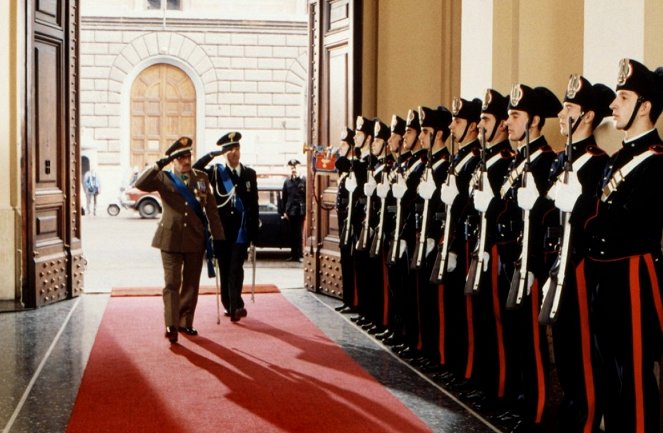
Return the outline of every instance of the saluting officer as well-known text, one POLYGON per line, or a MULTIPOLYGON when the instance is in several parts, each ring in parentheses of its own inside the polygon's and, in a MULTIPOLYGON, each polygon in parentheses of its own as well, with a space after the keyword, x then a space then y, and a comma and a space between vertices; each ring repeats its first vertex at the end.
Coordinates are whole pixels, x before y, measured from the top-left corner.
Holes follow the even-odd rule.
POLYGON ((303 223, 306 211, 306 180, 305 176, 300 176, 298 172, 298 167, 301 163, 296 159, 290 159, 287 164, 290 168, 291 172, 290 176, 284 182, 282 190, 282 197, 279 203, 280 211, 282 218, 287 220, 290 229, 291 255, 287 261, 303 261, 302 244, 302 235, 303 223))
POLYGON ((498 235, 498 220, 506 208, 506 203, 500 196, 499 192, 515 154, 508 139, 508 134, 506 125, 508 98, 493 89, 486 89, 482 106, 479 124, 479 130, 485 144, 483 165, 478 168, 474 176, 477 181, 472 194, 474 207, 480 214, 480 226, 472 260, 477 261, 475 271, 478 275, 469 275, 465 285, 472 287, 475 340, 476 382, 486 397, 477 402, 483 406, 501 403, 506 394, 507 384, 507 377, 510 367, 508 334, 504 329, 510 325, 503 312, 509 287, 505 284, 499 284, 501 271, 498 250, 501 241, 498 235), (477 281, 479 287, 473 287, 477 281), (479 241, 484 238, 483 244, 479 241))
POLYGON ((573 73, 568 82, 562 109, 558 114, 561 134, 567 137, 566 151, 560 152, 552 172, 553 185, 547 194, 562 213, 562 242, 557 260, 544 287, 545 297, 540 319, 541 323, 552 323, 553 347, 556 370, 563 393, 556 419, 558 431, 573 432, 597 431, 602 415, 599 402, 603 396, 596 392, 598 379, 594 366, 590 333, 589 310, 590 297, 585 288, 576 284, 576 269, 585 256, 587 243, 585 225, 595 213, 602 177, 609 156, 597 145, 593 132, 603 119, 611 113, 609 105, 614 99, 615 93, 603 84, 592 84, 582 76, 573 73))
POLYGON ((204 255, 207 249, 208 266, 211 266, 211 257, 210 233, 214 240, 213 248, 215 256, 220 259, 222 247, 220 243, 224 238, 224 229, 216 211, 216 201, 207 176, 204 172, 191 168, 192 139, 185 137, 181 137, 167 149, 165 158, 160 159, 155 165, 147 168, 136 180, 135 186, 144 191, 159 191, 162 200, 163 213, 152 242, 152 246, 161 250, 165 284, 163 291, 164 315, 166 330, 165 336, 174 344, 178 339, 178 331, 194 336, 199 333, 193 326, 194 315, 197 303, 200 278, 204 255), (161 170, 172 161, 174 165, 173 170, 168 172, 161 170))
POLYGON ((240 163, 240 144, 241 134, 237 132, 228 132, 217 141, 217 145, 221 147, 221 151, 213 151, 202 157, 194 164, 194 168, 205 169, 211 181, 218 206, 218 210, 226 235, 220 262, 221 272, 221 296, 223 305, 233 323, 248 315, 241 295, 244 278, 243 265, 248 256, 248 244, 254 241, 258 231, 258 197, 256 171, 240 163), (225 155, 227 164, 215 164, 205 168, 219 153, 225 155))
MULTIPOLYGON (((546 197, 549 184, 549 174, 556 155, 542 134, 545 118, 556 117, 562 106, 556 96, 545 87, 532 88, 522 84, 515 84, 510 95, 507 125, 510 139, 518 144, 518 151, 512 168, 499 193, 521 209, 523 226, 519 244, 516 250, 520 257, 514 265, 519 272, 514 272, 507 307, 515 322, 513 341, 519 364, 513 366, 520 375, 523 389, 518 398, 523 421, 518 427, 520 431, 531 431, 540 427, 546 405, 548 374, 548 346, 544 327, 539 324, 538 319, 541 300, 540 286, 547 277, 549 268, 543 246, 547 227, 558 225, 559 217, 552 201, 546 197), (527 180, 522 182, 522 176, 527 180)), ((500 258, 504 262, 516 258, 508 256, 514 251, 506 248, 500 258)))
POLYGON ((579 273, 579 289, 586 277, 586 287, 592 297, 592 330, 599 354, 605 407, 604 414, 606 432, 624 432, 651 433, 660 431, 659 394, 654 369, 655 362, 660 359, 663 327, 663 308, 661 300, 661 282, 662 272, 661 235, 663 228, 663 143, 654 125, 663 110, 663 67, 653 72, 642 64, 632 59, 622 59, 619 64, 619 72, 615 99, 611 104, 614 126, 625 134, 622 146, 609 160, 598 205, 598 213, 587 226, 590 235, 588 256, 585 273, 579 273))

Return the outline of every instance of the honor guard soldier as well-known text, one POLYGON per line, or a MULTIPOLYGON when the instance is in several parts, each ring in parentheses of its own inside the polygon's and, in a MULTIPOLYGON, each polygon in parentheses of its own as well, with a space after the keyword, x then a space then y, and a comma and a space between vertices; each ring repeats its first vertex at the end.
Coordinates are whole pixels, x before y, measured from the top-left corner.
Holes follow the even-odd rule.
POLYGON ((506 208, 506 203, 500 196, 499 192, 515 154, 508 139, 508 133, 506 125, 508 98, 493 89, 487 89, 484 96, 479 123, 480 140, 482 145, 481 162, 473 178, 473 190, 472 194, 474 207, 479 214, 479 230, 465 284, 465 294, 473 297, 473 314, 475 341, 476 384, 483 393, 475 403, 484 406, 502 403, 506 394, 507 380, 512 353, 505 328, 512 324, 506 322, 503 312, 509 288, 508 279, 499 278, 502 273, 498 252, 500 241, 498 234, 498 221, 506 208))
POLYGON ((305 176, 300 176, 298 172, 298 167, 301 163, 296 159, 292 159, 286 164, 290 167, 291 175, 284 182, 280 204, 280 211, 282 218, 287 220, 290 229, 291 251, 291 255, 288 261, 297 261, 302 262, 303 258, 302 245, 302 232, 306 209, 306 180, 305 176))
POLYGON ((420 357, 421 344, 418 288, 418 282, 409 269, 410 259, 413 254, 415 247, 417 223, 423 206, 417 192, 417 188, 426 165, 427 151, 421 148, 418 138, 420 131, 420 124, 417 110, 409 110, 407 119, 403 145, 404 150, 411 152, 408 160, 404 162, 403 171, 404 184, 398 180, 392 186, 392 195, 401 196, 396 215, 398 235, 398 243, 395 235, 390 248, 390 262, 401 261, 401 270, 407 274, 405 282, 404 313, 405 336, 403 345, 393 347, 394 351, 400 356, 407 359, 414 359, 420 357))
POLYGON ((367 200, 364 187, 367 181, 369 170, 371 171, 374 162, 370 152, 374 130, 375 121, 358 115, 355 124, 354 151, 357 158, 353 162, 350 177, 345 184, 352 198, 350 202, 349 219, 346 223, 346 236, 349 232, 350 237, 342 236, 342 241, 347 240, 351 247, 351 253, 353 258, 355 282, 353 296, 358 315, 349 318, 359 326, 369 325, 371 323, 367 316, 366 295, 371 278, 368 269, 368 249, 357 250, 356 246, 359 239, 366 214, 366 206, 367 200), (350 191, 351 185, 355 187, 354 192, 350 191))
POLYGON ((444 334, 446 366, 455 379, 447 385, 453 387, 463 386, 472 374, 474 360, 467 355, 473 353, 473 325, 471 319, 471 299, 464 297, 464 284, 469 260, 468 256, 477 225, 477 218, 470 201, 469 190, 472 174, 480 162, 480 146, 477 127, 481 110, 481 103, 480 99, 467 100, 456 97, 452 103, 452 121, 450 125, 453 149, 458 144, 458 149, 452 157, 447 178, 440 188, 440 197, 445 206, 445 223, 442 247, 439 251, 432 277, 436 282, 444 284, 443 300, 445 315, 445 325, 444 334))
POLYGON ((214 277, 214 269, 212 263, 212 249, 217 258, 221 259, 222 242, 224 238, 224 229, 216 211, 216 202, 207 176, 204 172, 191 168, 192 140, 187 137, 181 137, 167 149, 165 158, 160 159, 155 165, 147 168, 136 180, 135 186, 144 191, 159 191, 163 206, 163 213, 152 242, 152 246, 161 250, 165 284, 163 291, 164 315, 166 330, 165 336, 174 344, 178 339, 178 331, 193 336, 199 334, 193 326, 194 315, 197 303, 200 277, 205 255, 207 251, 208 275, 214 277), (175 165, 172 171, 161 170, 171 162, 175 165), (212 246, 209 232, 215 241, 212 246))
MULTIPOLYGON (((339 175, 338 180, 336 204, 336 209, 338 220, 339 240, 346 225, 349 210, 350 196, 346 185, 347 180, 352 168, 352 161, 354 158, 354 137, 355 133, 353 129, 346 128, 341 135, 336 166, 339 175)), ((335 309, 344 314, 355 313, 354 284, 355 286, 354 273, 354 267, 351 252, 353 246, 348 242, 343 243, 339 241, 339 247, 342 276, 342 298, 343 304, 335 309)))
POLYGON ((609 105, 614 99, 615 93, 603 84, 592 84, 582 76, 574 74, 570 77, 565 94, 562 110, 558 114, 561 134, 567 137, 566 151, 560 152, 552 171, 553 184, 547 196, 554 201, 562 216, 562 238, 557 259, 543 288, 543 299, 539 320, 541 324, 552 324, 553 346, 555 365, 563 395, 556 417, 557 431, 581 433, 597 431, 601 420, 600 403, 601 396, 596 393, 598 380, 591 344, 589 313, 590 297, 584 287, 580 290, 576 283, 576 270, 586 255, 585 223, 594 215, 602 177, 609 156, 597 145, 593 132, 603 119, 611 113, 609 105))
POLYGON ((444 107, 440 106, 435 109, 424 107, 418 108, 421 131, 419 135, 419 141, 428 154, 426 168, 417 188, 418 196, 424 201, 421 219, 418 227, 417 242, 414 255, 411 259, 411 270, 415 272, 419 289, 419 311, 421 326, 420 330, 422 343, 421 351, 426 361, 418 367, 425 372, 439 372, 442 362, 440 351, 440 305, 438 295, 438 285, 430 285, 429 278, 432 272, 437 250, 435 247, 440 237, 442 218, 436 216, 441 205, 439 187, 446 177, 450 159, 450 153, 445 145, 446 141, 450 134, 451 113, 444 107))
POLYGON ((246 259, 249 244, 254 241, 258 231, 258 195, 256 171, 240 163, 240 144, 241 134, 237 132, 229 132, 216 141, 221 150, 213 151, 202 157, 194 164, 194 168, 202 169, 204 168, 211 181, 218 206, 218 213, 223 225, 226 236, 220 261, 221 275, 221 300, 232 322, 236 322, 248 315, 241 295, 244 278, 243 265, 246 259), (221 154, 225 156, 227 164, 215 164, 205 168, 214 157, 221 154))
POLYGON ((387 141, 388 149, 392 163, 387 179, 388 184, 381 182, 377 190, 378 194, 386 199, 386 211, 382 229, 384 240, 381 248, 387 264, 387 277, 389 289, 388 306, 388 327, 387 332, 375 335, 386 344, 392 346, 398 346, 404 343, 405 290, 407 281, 407 268, 398 255, 398 248, 393 248, 399 241, 400 230, 395 230, 396 224, 400 225, 402 210, 400 205, 402 197, 406 189, 404 175, 404 159, 407 158, 403 149, 403 144, 406 127, 406 120, 394 114, 390 126, 391 133, 387 141), (387 185, 390 191, 384 190, 387 185), (399 196, 397 199, 394 193, 399 196), (393 189, 396 184, 395 192, 393 189))
POLYGON ((604 399, 604 418, 606 432, 625 432, 652 433, 660 431, 660 399, 654 367, 661 355, 663 324, 663 308, 661 298, 662 259, 661 254, 661 235, 663 228, 663 143, 654 125, 663 110, 663 67, 653 72, 636 60, 624 59, 620 61, 615 100, 610 104, 615 128, 625 134, 622 146, 609 160, 596 215, 587 226, 590 238, 584 272, 578 272, 578 285, 580 290, 584 281, 592 299, 591 312, 593 339, 597 345, 601 371, 601 394, 604 399))
MULTIPOLYGON (((514 357, 522 363, 513 367, 520 373, 523 389, 518 398, 523 419, 518 428, 521 431, 534 431, 541 426, 546 405, 548 373, 548 347, 545 329, 538 321, 541 300, 540 281, 547 279, 549 267, 543 247, 547 227, 557 226, 559 217, 552 201, 546 197, 551 167, 557 156, 543 137, 542 130, 546 118, 556 117, 563 106, 551 91, 544 87, 531 88, 521 84, 515 84, 510 95, 507 125, 510 139, 518 143, 518 152, 508 176, 500 191, 501 195, 520 208, 522 220, 522 229, 517 255, 506 306, 515 323, 514 348, 517 353, 514 357)), ((500 257, 501 261, 511 260, 511 249, 505 249, 505 255, 500 257)), ((516 223, 509 223, 514 228, 516 223)))

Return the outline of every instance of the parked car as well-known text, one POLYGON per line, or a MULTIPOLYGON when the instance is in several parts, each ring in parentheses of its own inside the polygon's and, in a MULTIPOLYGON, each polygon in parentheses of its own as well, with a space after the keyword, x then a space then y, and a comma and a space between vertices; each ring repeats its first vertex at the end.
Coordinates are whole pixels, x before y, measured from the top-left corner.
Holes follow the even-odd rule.
MULTIPOLYGON (((257 181, 258 185, 260 227, 255 243, 255 247, 270 248, 289 248, 289 227, 287 221, 281 218, 279 211, 279 206, 281 199, 283 183, 288 175, 271 175, 258 175, 257 181)), ((131 185, 129 188, 121 190, 119 203, 110 203, 107 210, 111 216, 117 216, 122 208, 136 210, 142 218, 157 218, 162 211, 161 199, 158 192, 145 192, 131 185)))

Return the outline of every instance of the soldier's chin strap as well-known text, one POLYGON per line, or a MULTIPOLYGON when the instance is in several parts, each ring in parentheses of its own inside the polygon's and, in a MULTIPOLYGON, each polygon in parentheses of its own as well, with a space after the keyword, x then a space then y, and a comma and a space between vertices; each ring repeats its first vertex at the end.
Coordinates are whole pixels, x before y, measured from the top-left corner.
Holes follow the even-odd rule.
MULTIPOLYGON (((526 127, 522 135, 518 140, 518 141, 522 141, 526 139, 528 131, 531 127, 532 121, 532 119, 528 117, 528 120, 526 124, 526 127)), ((525 144, 528 145, 529 143, 525 144)))
POLYGON ((466 126, 461 137, 457 139, 458 143, 462 143, 469 129, 470 123, 471 123, 469 119, 466 119, 466 126))
POLYGON ((491 133, 487 138, 486 136, 486 142, 491 143, 493 143, 492 142, 500 124, 501 120, 500 120, 496 118, 496 121, 491 133))
POLYGON ((634 107, 633 111, 629 120, 623 129, 627 130, 631 127, 633 122, 635 119, 637 112, 644 101, 644 100, 643 96, 638 96, 638 98, 634 107))
POLYGON ((578 118, 574 121, 573 125, 569 125, 570 129, 569 134, 571 136, 573 135, 580 124, 580 120, 583 118, 586 113, 583 111, 582 110, 578 118))

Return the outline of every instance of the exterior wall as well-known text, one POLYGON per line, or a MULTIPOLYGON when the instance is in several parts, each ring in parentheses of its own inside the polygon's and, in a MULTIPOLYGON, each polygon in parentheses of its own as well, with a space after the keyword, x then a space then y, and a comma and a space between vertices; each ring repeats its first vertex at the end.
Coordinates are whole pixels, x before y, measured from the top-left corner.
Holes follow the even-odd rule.
POLYGON ((220 136, 230 130, 239 130, 243 135, 242 160, 260 171, 285 171, 285 162, 294 157, 301 158, 305 125, 304 108, 306 87, 308 42, 305 5, 300 5, 301 1, 283 0, 263 2, 260 8, 264 21, 255 21, 256 3, 206 2, 207 6, 185 0, 183 11, 168 11, 164 20, 162 11, 145 11, 141 1, 125 0, 112 8, 95 5, 95 9, 83 9, 81 40, 81 132, 82 154, 90 159, 91 167, 97 167, 103 182, 102 195, 106 201, 115 198, 115 194, 132 169, 129 164, 130 121, 130 92, 133 81, 144 68, 157 63, 167 63, 178 67, 190 76, 196 89, 196 157, 211 150, 220 136), (286 21, 275 21, 274 17, 290 19, 286 21))

